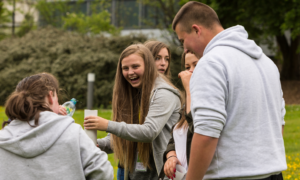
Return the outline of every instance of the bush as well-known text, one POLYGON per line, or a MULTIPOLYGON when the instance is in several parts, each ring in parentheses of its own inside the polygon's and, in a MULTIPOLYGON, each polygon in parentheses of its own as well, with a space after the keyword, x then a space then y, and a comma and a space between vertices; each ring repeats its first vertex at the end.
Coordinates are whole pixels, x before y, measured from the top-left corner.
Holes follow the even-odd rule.
POLYGON ((77 107, 82 108, 86 107, 87 85, 87 74, 91 72, 95 73, 94 96, 94 106, 98 108, 101 104, 107 107, 111 100, 115 73, 119 55, 128 45, 138 42, 143 42, 147 39, 142 36, 138 36, 114 37, 110 38, 106 37, 89 37, 48 27, 47 28, 30 32, 22 38, 6 39, 0 42, 0 102, 2 106, 6 99, 13 90, 19 81, 25 77, 40 72, 48 72, 54 74, 58 79, 61 87, 64 91, 66 95, 61 98, 61 103, 73 97, 79 100, 77 107))
MULTIPOLYGON (((51 27, 33 31, 20 38, 3 39, 0 43, 0 105, 4 104, 6 99, 14 89, 19 81, 25 77, 34 74, 42 72, 49 72, 56 76, 60 83, 60 86, 65 95, 60 97, 60 104, 74 97, 79 100, 77 108, 86 108, 87 84, 87 73, 95 73, 94 94, 94 107, 102 107, 106 108, 110 105, 112 98, 112 93, 117 64, 120 53, 129 45, 134 43, 147 41, 145 37, 140 35, 139 36, 107 37, 102 36, 96 37, 90 37, 66 31, 56 29, 51 27)), ((179 48, 174 48, 177 50, 172 50, 172 64, 171 68, 173 77, 173 81, 175 85, 181 84, 177 76, 180 70, 180 56, 181 52, 179 48)))

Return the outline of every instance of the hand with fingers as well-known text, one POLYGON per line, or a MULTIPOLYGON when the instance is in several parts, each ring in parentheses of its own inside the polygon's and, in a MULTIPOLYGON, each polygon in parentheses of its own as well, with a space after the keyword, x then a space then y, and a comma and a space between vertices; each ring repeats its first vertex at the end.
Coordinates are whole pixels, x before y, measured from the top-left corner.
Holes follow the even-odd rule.
POLYGON ((165 175, 170 179, 171 179, 175 178, 176 166, 176 164, 180 164, 181 166, 181 164, 177 158, 176 153, 175 151, 171 151, 167 154, 166 158, 167 156, 167 161, 165 162, 164 169, 165 175))
POLYGON ((180 78, 181 78, 182 83, 185 90, 188 91, 189 91, 189 84, 192 74, 190 71, 183 71, 179 73, 178 76, 180 78))
POLYGON ((108 120, 105 119, 101 117, 95 116, 88 116, 84 118, 84 124, 83 124, 85 128, 85 129, 90 130, 95 130, 106 131, 108 126, 108 120))
POLYGON ((58 114, 63 115, 67 115, 67 113, 66 108, 60 105, 59 108, 58 114))

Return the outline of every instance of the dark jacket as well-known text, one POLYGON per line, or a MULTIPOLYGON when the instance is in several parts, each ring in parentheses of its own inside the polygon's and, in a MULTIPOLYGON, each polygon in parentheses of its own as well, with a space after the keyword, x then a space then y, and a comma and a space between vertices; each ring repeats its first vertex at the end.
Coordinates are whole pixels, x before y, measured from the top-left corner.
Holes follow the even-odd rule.
MULTIPOLYGON (((189 114, 185 114, 186 121, 188 122, 187 140, 186 145, 186 152, 187 162, 189 165, 189 160, 190 154, 191 144, 194 132, 193 120, 192 117, 191 112, 187 113, 189 114)), ((163 161, 165 165, 166 159, 167 161, 166 155, 171 151, 175 151, 175 143, 173 138, 173 134, 172 133, 172 138, 170 139, 166 150, 163 155, 163 161)), ((163 179, 165 175, 164 172, 164 166, 163 166, 159 176, 159 178, 163 179)), ((175 126, 174 124, 173 129, 175 126)))

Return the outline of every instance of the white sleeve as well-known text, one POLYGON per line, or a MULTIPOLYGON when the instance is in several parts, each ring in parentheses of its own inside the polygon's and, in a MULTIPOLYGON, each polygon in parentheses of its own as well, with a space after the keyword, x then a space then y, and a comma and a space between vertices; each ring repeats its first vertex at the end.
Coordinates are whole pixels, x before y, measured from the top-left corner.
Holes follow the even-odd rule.
POLYGON ((285 106, 285 101, 283 97, 283 93, 281 89, 282 99, 282 104, 281 111, 282 125, 285 125, 285 121, 284 118, 286 113, 285 106))
POLYGON ((228 94, 226 72, 222 65, 214 62, 208 61, 202 62, 200 61, 194 71, 190 81, 191 101, 191 111, 193 116, 194 124, 194 132, 199 134, 216 138, 219 138, 221 132, 226 122, 227 113, 226 112, 226 101, 228 94))

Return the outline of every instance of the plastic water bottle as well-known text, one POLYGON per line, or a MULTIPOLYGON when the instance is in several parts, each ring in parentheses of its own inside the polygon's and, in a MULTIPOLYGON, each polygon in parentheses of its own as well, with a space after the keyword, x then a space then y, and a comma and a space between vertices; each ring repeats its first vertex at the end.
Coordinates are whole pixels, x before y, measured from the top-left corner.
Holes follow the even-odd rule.
POLYGON ((67 115, 72 117, 76 109, 76 106, 75 106, 77 102, 78 101, 74 98, 73 98, 69 101, 65 102, 62 106, 66 108, 67 114, 67 115))

